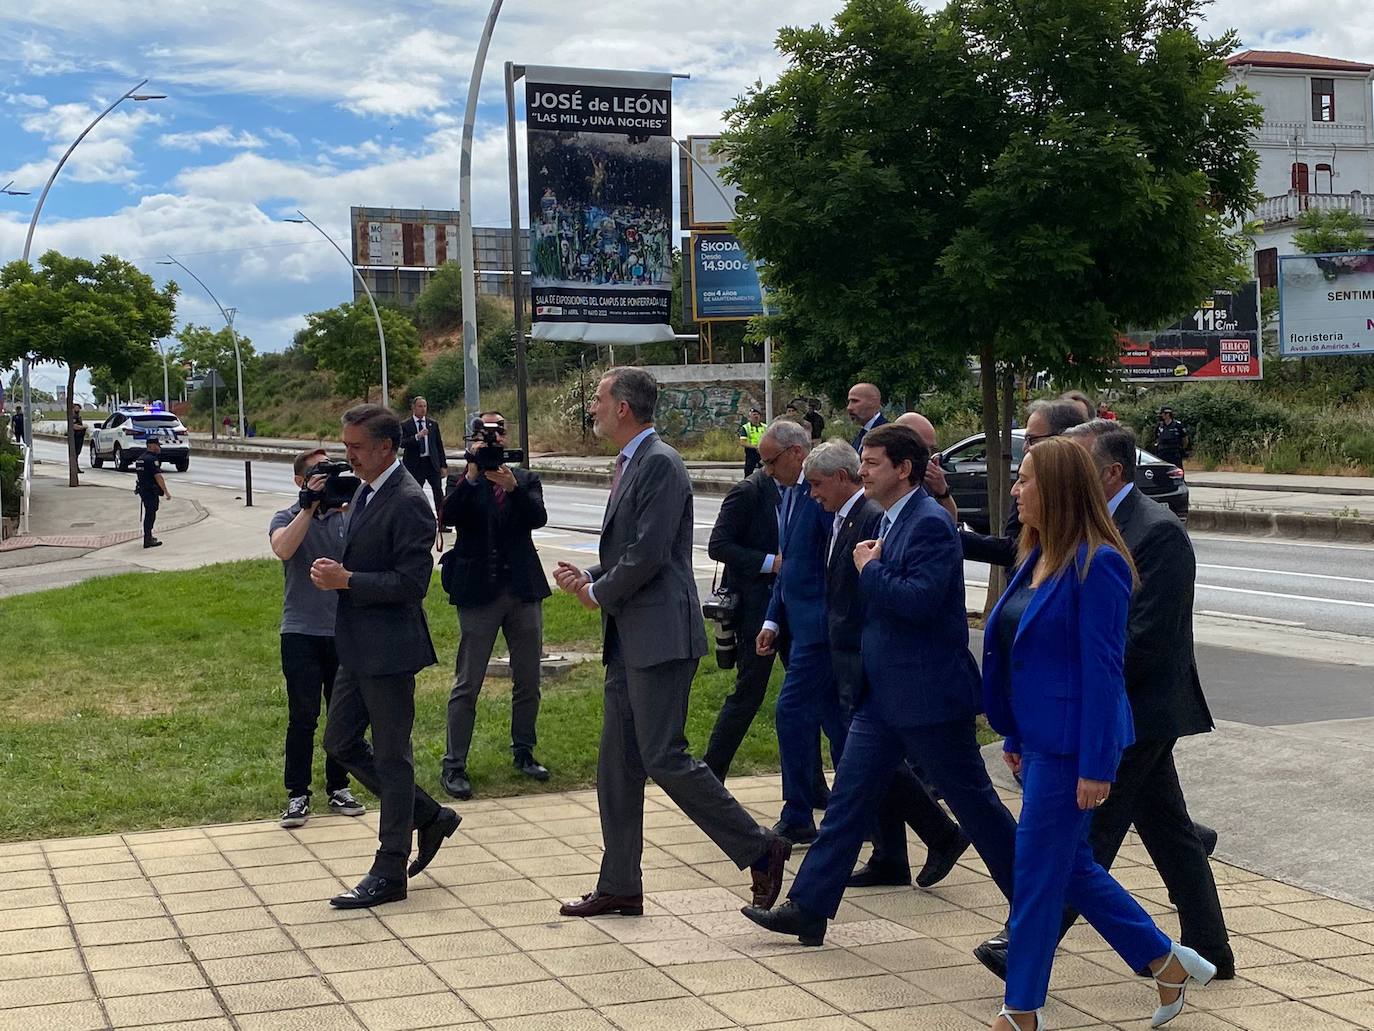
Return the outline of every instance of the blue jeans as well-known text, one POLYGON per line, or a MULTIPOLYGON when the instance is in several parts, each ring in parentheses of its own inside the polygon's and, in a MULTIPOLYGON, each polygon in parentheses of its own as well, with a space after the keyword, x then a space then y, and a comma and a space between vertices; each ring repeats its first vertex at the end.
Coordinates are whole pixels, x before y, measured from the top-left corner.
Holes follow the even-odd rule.
POLYGON ((1077 808, 1078 757, 1027 752, 1022 755, 1023 807, 1016 833, 1014 886, 1005 1003, 1010 1009, 1035 1010, 1045 1005, 1055 950, 1059 940, 1065 902, 1076 908, 1135 972, 1170 952, 1170 942, 1134 898, 1096 862, 1087 838, 1094 812, 1077 808))

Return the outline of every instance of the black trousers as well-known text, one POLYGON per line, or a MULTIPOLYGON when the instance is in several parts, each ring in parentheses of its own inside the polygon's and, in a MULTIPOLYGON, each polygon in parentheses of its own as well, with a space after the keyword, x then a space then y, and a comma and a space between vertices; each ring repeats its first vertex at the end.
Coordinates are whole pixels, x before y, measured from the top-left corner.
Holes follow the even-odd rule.
POLYGON ((153 530, 160 502, 160 495, 148 493, 138 493, 143 509, 142 525, 145 544, 153 539, 153 530))
POLYGON ((443 479, 439 471, 429 458, 421 458, 414 463, 408 462, 402 463, 412 476, 422 487, 427 485, 433 494, 436 513, 441 510, 444 494, 444 488, 443 479))
POLYGON ((324 736, 325 750, 380 800, 379 845, 371 871, 374 875, 396 880, 404 879, 414 829, 426 827, 437 818, 440 808, 437 802, 415 783, 411 736, 413 727, 415 678, 413 674, 370 676, 358 674, 341 665, 337 673, 324 736), (369 749, 362 734, 371 723, 372 745, 369 749))
MULTIPOLYGON (((1173 758, 1175 739, 1138 741, 1124 752, 1109 798, 1094 814, 1088 840, 1098 864, 1109 870, 1129 828, 1133 823, 1179 913, 1181 943, 1212 955, 1227 948, 1228 936, 1213 876, 1205 850, 1187 810, 1173 758)), ((1079 914, 1066 912, 1065 933, 1079 914)))
MULTIPOLYGON (((764 620, 770 595, 765 584, 740 593, 740 603, 736 613, 737 671, 735 685, 725 699, 709 738, 703 760, 721 782, 725 780, 732 762, 764 700, 776 655, 758 656, 755 650, 755 642, 764 620)), ((709 655, 705 661, 713 662, 709 655)))
MULTIPOLYGON (((284 761, 284 784, 289 797, 310 796, 315 735, 321 710, 321 699, 327 707, 331 700, 338 663, 334 637, 285 632, 281 637, 281 664, 286 683, 288 711, 284 761)), ((348 772, 337 759, 326 753, 325 784, 327 793, 349 786, 348 772)))
POLYGON ((751 447, 744 447, 744 477, 747 478, 761 463, 761 457, 758 449, 751 447))

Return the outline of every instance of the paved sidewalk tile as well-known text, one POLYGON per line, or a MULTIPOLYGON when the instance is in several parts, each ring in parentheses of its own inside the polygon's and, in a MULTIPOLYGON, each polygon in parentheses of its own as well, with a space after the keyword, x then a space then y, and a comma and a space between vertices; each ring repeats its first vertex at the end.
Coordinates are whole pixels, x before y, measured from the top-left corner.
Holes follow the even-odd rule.
MULTIPOLYGON (((267 822, 1 845, 0 1031, 79 1031, 128 1027, 198 1031, 405 1031, 435 1027, 500 1031, 710 1031, 719 1027, 772 1031, 977 1031, 992 1022, 1003 987, 970 956, 972 947, 1003 924, 1005 904, 972 851, 933 891, 893 886, 849 892, 820 949, 764 932, 738 914, 748 897, 747 879, 652 785, 646 793, 645 916, 584 919, 561 918, 557 904, 593 887, 601 849, 594 791, 483 800, 461 807, 465 823, 402 902, 370 911, 334 911, 326 902, 366 868, 375 845, 376 813, 357 819, 321 815, 294 832, 267 822)), ((1239 977, 1191 991, 1179 1031, 1374 1029, 1374 912, 1217 862, 1213 866, 1230 927, 1239 977)), ((1142 1027, 1157 1002, 1151 984, 1134 976, 1091 928, 1080 924, 1067 937, 1055 963, 1046 1018, 1054 1029, 1142 1027)), ((1147 854, 1133 834, 1122 848, 1116 872, 1168 934, 1177 934, 1177 918, 1147 854)), ((774 811, 781 795, 777 777, 740 777, 730 787, 762 820, 774 811)), ((794 877, 805 851, 787 864, 794 877)))

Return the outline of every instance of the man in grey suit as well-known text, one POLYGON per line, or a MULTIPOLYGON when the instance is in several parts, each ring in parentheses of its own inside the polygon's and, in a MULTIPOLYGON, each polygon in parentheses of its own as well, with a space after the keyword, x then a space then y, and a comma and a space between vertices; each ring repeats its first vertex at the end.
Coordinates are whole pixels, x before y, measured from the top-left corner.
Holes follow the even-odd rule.
POLYGON ((585 571, 561 561, 554 576, 561 589, 576 596, 588 609, 601 609, 604 635, 605 699, 597 783, 604 852, 596 890, 561 908, 562 915, 587 917, 610 913, 641 915, 644 784, 649 776, 740 868, 751 867, 754 902, 778 897, 790 844, 757 824, 733 798, 705 764, 689 755, 684 729, 692 680, 707 645, 692 568, 693 507, 690 483, 681 457, 654 432, 653 421, 658 389, 653 377, 641 368, 623 367, 610 370, 600 381, 591 408, 595 433, 620 447, 599 544, 600 563, 585 571))
POLYGON ((319 558, 311 566, 311 580, 318 589, 338 591, 335 632, 339 666, 324 736, 325 750, 380 799, 379 844, 370 872, 354 888, 331 899, 336 908, 364 908, 406 898, 407 880, 422 871, 461 822, 457 813, 443 807, 415 784, 411 745, 416 671, 437 663, 422 605, 432 576, 433 515, 419 485, 404 472, 396 455, 402 433, 397 417, 382 405, 362 404, 344 412, 342 435, 350 465, 362 481, 346 514, 341 560, 319 558), (407 868, 413 828, 418 832, 417 858, 407 868), (370 723, 373 744, 369 748, 362 735, 370 723))

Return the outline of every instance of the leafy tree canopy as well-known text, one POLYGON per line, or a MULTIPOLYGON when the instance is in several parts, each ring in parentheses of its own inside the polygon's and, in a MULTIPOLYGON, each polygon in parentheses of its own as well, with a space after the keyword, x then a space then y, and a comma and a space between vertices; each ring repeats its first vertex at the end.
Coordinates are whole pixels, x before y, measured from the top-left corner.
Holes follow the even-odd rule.
POLYGON ((1370 248, 1372 242, 1365 229, 1363 219, 1353 211, 1341 209, 1326 211, 1310 209, 1302 213, 1298 221, 1300 228, 1293 236, 1294 243, 1303 253, 1315 254, 1362 251, 1370 248))
MULTIPOLYGON (((372 387, 381 384, 381 356, 375 319, 370 305, 364 299, 308 315, 308 326, 297 334, 295 340, 322 368, 335 374, 336 387, 343 396, 367 399, 372 387)), ((420 337, 415 327, 405 315, 384 307, 380 313, 386 340, 389 385, 395 387, 405 383, 421 369, 420 337)))
MULTIPOLYGON (((212 368, 217 369, 227 384, 236 378, 236 358, 234 346, 234 335, 227 326, 214 330, 209 327, 188 323, 175 334, 177 342, 168 359, 187 365, 193 365, 199 375, 212 368)), ((239 334, 237 338, 239 353, 246 373, 258 357, 250 337, 239 334)))

